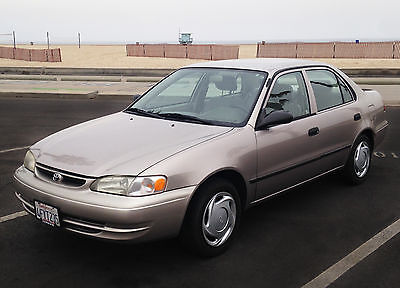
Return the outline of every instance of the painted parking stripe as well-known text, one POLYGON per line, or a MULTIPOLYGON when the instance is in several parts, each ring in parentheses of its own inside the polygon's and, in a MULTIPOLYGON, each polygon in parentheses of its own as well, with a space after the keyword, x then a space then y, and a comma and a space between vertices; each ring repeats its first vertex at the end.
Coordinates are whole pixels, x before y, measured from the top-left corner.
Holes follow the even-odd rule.
POLYGON ((19 212, 18 212, 8 215, 1 217, 0 218, 0 223, 15 219, 21 217, 28 215, 29 214, 25 211, 21 211, 19 212))
POLYGON ((398 220, 377 234, 352 252, 335 264, 323 272, 315 278, 303 286, 301 288, 325 288, 336 280, 346 272, 375 251, 381 246, 400 232, 400 218, 398 220))
POLYGON ((28 148, 31 146, 25 146, 21 147, 18 147, 4 150, 0 150, 0 153, 5 153, 14 151, 23 150, 28 148))

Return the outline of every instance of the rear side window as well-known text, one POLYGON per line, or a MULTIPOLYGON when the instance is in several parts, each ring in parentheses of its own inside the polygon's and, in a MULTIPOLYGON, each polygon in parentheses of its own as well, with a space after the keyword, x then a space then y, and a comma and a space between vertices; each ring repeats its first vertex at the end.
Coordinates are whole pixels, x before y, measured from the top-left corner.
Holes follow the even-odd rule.
POLYGON ((345 85, 343 81, 338 79, 333 73, 327 70, 308 70, 307 73, 309 79, 314 93, 318 111, 320 111, 337 106, 352 100, 352 96, 349 88, 345 85))

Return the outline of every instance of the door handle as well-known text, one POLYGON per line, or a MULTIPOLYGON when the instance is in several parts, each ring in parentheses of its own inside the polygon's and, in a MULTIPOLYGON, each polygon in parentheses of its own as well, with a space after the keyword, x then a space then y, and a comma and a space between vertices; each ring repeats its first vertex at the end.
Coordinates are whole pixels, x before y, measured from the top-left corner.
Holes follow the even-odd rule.
POLYGON ((361 114, 360 113, 356 113, 354 116, 354 121, 357 121, 361 119, 361 114))
POLYGON ((319 134, 319 129, 318 127, 314 127, 308 130, 308 135, 310 136, 314 136, 319 134))

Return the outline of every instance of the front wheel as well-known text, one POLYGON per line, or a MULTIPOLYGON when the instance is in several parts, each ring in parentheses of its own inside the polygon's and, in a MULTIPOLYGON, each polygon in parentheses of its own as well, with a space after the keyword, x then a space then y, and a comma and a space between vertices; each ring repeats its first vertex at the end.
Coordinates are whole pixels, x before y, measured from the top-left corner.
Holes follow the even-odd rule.
POLYGON ((366 178, 370 169, 372 152, 372 147, 370 139, 366 135, 361 135, 356 141, 352 149, 351 153, 347 162, 345 166, 344 172, 347 179, 351 184, 359 184, 363 182, 366 178))
POLYGON ((240 221, 241 211, 241 207, 239 197, 236 189, 234 185, 224 179, 215 179, 205 184, 197 191, 190 203, 181 232, 181 239, 184 245, 194 252, 203 256, 209 257, 218 255, 224 252, 231 242, 237 230, 240 221))

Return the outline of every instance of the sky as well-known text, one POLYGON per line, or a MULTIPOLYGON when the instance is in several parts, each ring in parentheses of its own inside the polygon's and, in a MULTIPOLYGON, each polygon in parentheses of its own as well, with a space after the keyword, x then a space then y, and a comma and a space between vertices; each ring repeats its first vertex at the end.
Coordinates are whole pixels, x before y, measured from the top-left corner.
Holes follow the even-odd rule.
POLYGON ((15 31, 17 43, 46 43, 46 31, 50 36, 50 42, 54 44, 76 43, 80 32, 82 44, 100 43, 133 43, 137 41, 143 43, 177 43, 179 31, 193 33, 194 43, 255 43, 263 40, 268 42, 291 41, 353 41, 357 39, 361 41, 400 40, 400 0, 367 1, 363 0, 245 0, 196 0, 179 1, 175 0, 144 0, 136 1, 114 0, 110 1, 94 0, 1 0, 0 13, 0 43, 12 44, 12 36, 4 35, 15 31))

